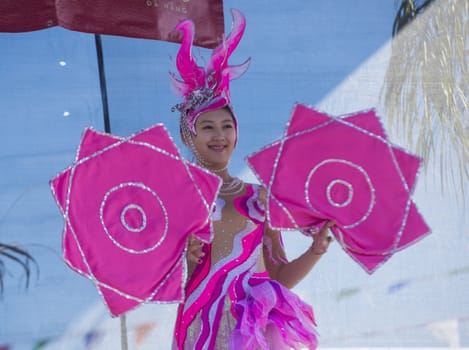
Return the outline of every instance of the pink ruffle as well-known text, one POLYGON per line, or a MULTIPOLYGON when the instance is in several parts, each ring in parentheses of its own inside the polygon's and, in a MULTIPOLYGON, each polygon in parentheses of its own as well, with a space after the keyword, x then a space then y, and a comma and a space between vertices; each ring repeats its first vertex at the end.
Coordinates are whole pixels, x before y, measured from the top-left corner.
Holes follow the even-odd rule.
POLYGON ((318 336, 312 308, 296 295, 275 281, 267 280, 249 289, 248 297, 236 303, 235 310, 238 316, 238 322, 230 340, 230 349, 256 350, 261 349, 279 350, 294 349, 316 349, 318 336))

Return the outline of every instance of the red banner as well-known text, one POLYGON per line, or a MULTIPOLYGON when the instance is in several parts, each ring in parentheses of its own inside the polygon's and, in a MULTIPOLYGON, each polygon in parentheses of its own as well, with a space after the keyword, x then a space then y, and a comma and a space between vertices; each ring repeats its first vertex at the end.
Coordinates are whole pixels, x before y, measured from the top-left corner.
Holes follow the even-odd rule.
POLYGON ((59 26, 72 30, 91 33, 113 35, 160 40, 180 43, 181 33, 173 32, 176 25, 184 19, 190 19, 194 21, 196 30, 194 45, 210 48, 215 47, 221 40, 224 30, 223 0, 122 0, 116 1, 102 0, 0 0, 0 32, 25 32, 59 26))

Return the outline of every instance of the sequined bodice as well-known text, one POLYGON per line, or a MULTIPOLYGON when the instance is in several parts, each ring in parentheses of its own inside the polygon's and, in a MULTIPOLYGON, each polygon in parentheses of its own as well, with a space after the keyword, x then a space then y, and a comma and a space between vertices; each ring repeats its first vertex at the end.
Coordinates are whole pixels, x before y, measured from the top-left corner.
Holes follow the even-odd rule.
POLYGON ((228 339, 234 328, 235 324, 234 310, 232 307, 238 298, 242 299, 246 297, 246 287, 252 276, 260 272, 264 275, 265 271, 262 245, 264 233, 264 211, 259 199, 259 186, 250 184, 246 184, 243 192, 229 196, 221 196, 217 201, 216 209, 212 216, 214 233, 212 243, 205 245, 204 250, 207 254, 191 273, 186 286, 186 299, 179 309, 177 323, 175 330, 175 336, 179 343, 184 345, 179 349, 226 349, 228 345, 228 339))
POLYGON ((244 231, 247 226, 248 218, 240 213, 234 204, 233 197, 227 197, 226 199, 218 198, 217 203, 218 217, 216 217, 213 224, 214 226, 214 238, 212 242, 212 249, 211 264, 213 265, 230 254, 233 248, 233 243, 236 235, 244 231))

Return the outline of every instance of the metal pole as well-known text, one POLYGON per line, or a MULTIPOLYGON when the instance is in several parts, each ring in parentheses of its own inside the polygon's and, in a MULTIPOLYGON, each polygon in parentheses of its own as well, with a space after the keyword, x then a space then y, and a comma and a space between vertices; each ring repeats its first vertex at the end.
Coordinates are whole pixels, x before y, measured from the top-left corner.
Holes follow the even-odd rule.
POLYGON ((121 349, 124 350, 128 350, 127 328, 126 325, 126 315, 124 314, 120 316, 120 320, 121 338, 121 349))
MULTIPOLYGON (((107 91, 105 74, 102 44, 101 38, 99 34, 95 34, 95 41, 97 56, 99 76, 103 111, 104 127, 106 134, 111 132, 109 112, 107 95, 107 91)), ((127 328, 126 323, 126 315, 124 314, 120 316, 121 345, 121 350, 128 350, 127 328)))
POLYGON ((104 64, 101 36, 99 34, 95 34, 95 42, 97 54, 98 66, 101 93, 103 110, 104 128, 106 133, 110 133, 111 131, 109 112, 108 103, 106 82, 104 64))

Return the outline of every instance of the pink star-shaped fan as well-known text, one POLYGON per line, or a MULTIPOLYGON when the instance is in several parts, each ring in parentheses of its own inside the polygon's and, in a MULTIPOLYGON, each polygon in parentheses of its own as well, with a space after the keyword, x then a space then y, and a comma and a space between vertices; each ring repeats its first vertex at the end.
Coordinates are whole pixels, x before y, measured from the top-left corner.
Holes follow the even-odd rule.
POLYGON ((420 164, 420 159, 393 145, 388 141, 381 124, 373 109, 341 117, 333 117, 298 103, 282 138, 247 158, 247 162, 267 190, 267 218, 272 228, 302 230, 320 226, 326 220, 335 219, 338 224, 331 229, 343 249, 370 274, 397 251, 404 248, 428 233, 429 229, 411 198, 420 164))
POLYGON ((218 177, 183 160, 177 148, 163 125, 157 125, 127 138, 122 138, 97 132, 89 128, 84 132, 75 161, 70 167, 51 180, 51 188, 64 217, 63 252, 66 263, 74 270, 90 279, 96 286, 113 316, 119 315, 145 302, 180 302, 183 298, 183 285, 185 277, 185 248, 188 235, 194 234, 207 243, 212 239, 212 228, 210 218, 221 182, 218 177))

